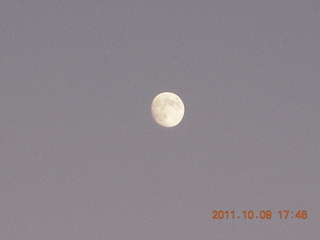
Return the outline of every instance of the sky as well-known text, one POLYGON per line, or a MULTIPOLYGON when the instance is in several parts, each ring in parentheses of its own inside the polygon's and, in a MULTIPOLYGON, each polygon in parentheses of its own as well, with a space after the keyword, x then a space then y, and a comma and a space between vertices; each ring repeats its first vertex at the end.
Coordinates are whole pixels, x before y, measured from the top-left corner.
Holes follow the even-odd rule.
POLYGON ((88 240, 114 239, 129 240, 215 240, 236 239, 243 240, 296 239, 319 240, 320 200, 320 67, 320 1, 283 0, 203 1, 161 1, 134 0, 95 1, 73 0, 63 1, 17 0, 0 0, 0 240, 88 240), (155 95, 167 91, 176 93, 184 102, 185 114, 180 124, 171 128, 162 127, 152 119, 151 104, 155 95), (229 211, 229 219, 212 219, 214 211, 229 211), (259 214, 264 211, 272 211, 272 219, 260 219, 259 214), (280 219, 279 210, 291 212, 287 219, 280 219), (307 210, 307 219, 295 217, 297 212, 307 210), (254 217, 245 219, 243 211, 254 211, 254 217), (235 218, 231 219, 231 211, 235 212, 235 218))

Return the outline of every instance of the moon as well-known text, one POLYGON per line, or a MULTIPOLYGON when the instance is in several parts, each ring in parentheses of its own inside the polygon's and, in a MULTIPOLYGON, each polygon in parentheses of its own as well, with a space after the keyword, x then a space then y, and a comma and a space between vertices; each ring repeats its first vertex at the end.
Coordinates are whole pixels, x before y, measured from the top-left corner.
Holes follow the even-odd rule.
POLYGON ((159 94, 153 99, 151 107, 152 115, 155 121, 160 125, 164 127, 173 127, 179 124, 183 118, 185 110, 184 104, 180 97, 177 95, 171 92, 164 92, 159 94))

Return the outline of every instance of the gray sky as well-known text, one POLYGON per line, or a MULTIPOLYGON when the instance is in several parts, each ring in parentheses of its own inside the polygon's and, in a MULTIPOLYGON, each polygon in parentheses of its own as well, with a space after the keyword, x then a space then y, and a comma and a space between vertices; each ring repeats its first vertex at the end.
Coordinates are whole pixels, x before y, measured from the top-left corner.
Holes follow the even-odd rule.
POLYGON ((80 1, 0 0, 0 240, 49 240, 126 239, 153 240, 298 239, 319 240, 320 201, 320 106, 320 1, 258 1, 80 1), (164 91, 176 92, 184 102, 186 110, 183 121, 175 128, 163 128, 155 123, 151 114, 151 102, 156 95, 164 91), (308 219, 280 218, 279 210, 308 210, 308 219), (272 219, 242 219, 244 210, 253 210, 257 216, 261 210, 272 210, 272 219), (212 219, 212 210, 235 211, 236 219, 212 219))

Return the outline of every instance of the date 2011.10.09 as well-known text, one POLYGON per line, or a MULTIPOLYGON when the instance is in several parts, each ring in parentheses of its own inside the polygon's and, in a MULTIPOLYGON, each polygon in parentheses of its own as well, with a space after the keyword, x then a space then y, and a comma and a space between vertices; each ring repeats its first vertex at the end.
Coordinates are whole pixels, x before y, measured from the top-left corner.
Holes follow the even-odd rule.
MULTIPOLYGON (((236 216, 234 209, 233 211, 214 210, 212 213, 213 214, 212 219, 264 219, 271 219, 273 216, 273 212, 269 210, 262 210, 257 214, 252 210, 247 211, 243 211, 240 215, 236 216)), ((292 211, 286 210, 279 210, 278 213, 279 219, 295 219, 293 218, 300 219, 307 219, 308 217, 307 211, 305 210, 292 211)))

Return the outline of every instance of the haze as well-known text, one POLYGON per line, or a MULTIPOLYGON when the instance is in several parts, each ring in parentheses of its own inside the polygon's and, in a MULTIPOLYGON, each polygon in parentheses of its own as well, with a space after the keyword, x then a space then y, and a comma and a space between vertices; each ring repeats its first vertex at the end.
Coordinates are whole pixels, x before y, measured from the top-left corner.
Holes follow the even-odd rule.
POLYGON ((318 240, 320 235, 319 221, 320 143, 319 121, 320 117, 320 30, 320 1, 131 1, 0 1, 0 240, 108 239, 113 240, 208 240, 243 239, 247 240, 294 239, 318 240), (150 109, 153 97, 164 91, 176 92, 183 100, 187 110, 182 122, 174 128, 163 129, 154 122, 150 109), (244 211, 273 211, 272 219, 212 219, 214 210, 235 211, 237 217, 244 211), (308 219, 279 219, 279 210, 308 210, 308 219))

